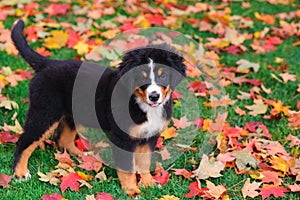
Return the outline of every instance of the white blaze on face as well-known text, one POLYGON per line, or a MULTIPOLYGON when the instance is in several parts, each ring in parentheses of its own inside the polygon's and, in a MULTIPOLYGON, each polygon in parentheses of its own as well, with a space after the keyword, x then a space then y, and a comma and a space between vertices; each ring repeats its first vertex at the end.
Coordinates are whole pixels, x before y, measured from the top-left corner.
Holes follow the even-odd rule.
POLYGON ((150 57, 149 59, 150 61, 148 65, 150 69, 150 73, 149 78, 150 76, 151 83, 146 90, 147 92, 147 103, 152 106, 158 106, 162 101, 162 94, 160 86, 157 85, 155 81, 155 77, 154 68, 155 67, 152 59, 150 57), (159 95, 159 99, 154 102, 151 100, 150 96, 152 95, 155 94, 159 95))

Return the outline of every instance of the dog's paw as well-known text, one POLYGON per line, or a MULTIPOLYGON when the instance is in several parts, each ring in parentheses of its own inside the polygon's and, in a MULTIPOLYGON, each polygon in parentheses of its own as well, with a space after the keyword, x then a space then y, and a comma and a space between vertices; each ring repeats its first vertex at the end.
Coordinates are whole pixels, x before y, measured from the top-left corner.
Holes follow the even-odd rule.
POLYGON ((151 174, 149 173, 145 173, 147 174, 142 174, 141 177, 139 184, 140 187, 144 187, 146 188, 150 186, 151 187, 156 185, 156 183, 151 174))
POLYGON ((30 175, 29 171, 24 175, 22 176, 14 174, 14 175, 17 179, 20 183, 21 182, 31 179, 31 173, 30 175))
POLYGON ((138 198, 141 194, 141 190, 137 187, 133 187, 135 188, 126 188, 125 191, 127 195, 131 198, 138 198))

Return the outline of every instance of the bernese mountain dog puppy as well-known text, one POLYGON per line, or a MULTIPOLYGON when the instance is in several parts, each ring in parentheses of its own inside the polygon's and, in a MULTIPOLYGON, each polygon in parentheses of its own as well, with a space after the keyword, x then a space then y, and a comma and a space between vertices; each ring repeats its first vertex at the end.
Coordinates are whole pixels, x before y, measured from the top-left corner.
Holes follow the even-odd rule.
MULTIPOLYGON (((122 189, 131 197, 141 194, 139 186, 153 186, 155 182, 150 173, 151 158, 160 134, 167 126, 172 114, 172 102, 171 95, 175 88, 185 76, 185 70, 184 59, 171 48, 164 45, 157 45, 131 50, 125 54, 120 65, 117 69, 106 68, 97 85, 94 99, 97 122, 103 130, 107 132, 110 142, 115 165, 122 189), (141 182, 137 183, 137 173, 141 182)), ((29 178, 28 161, 33 151, 47 138, 55 131, 55 140, 59 149, 65 149, 73 155, 79 156, 83 153, 75 146, 74 141, 77 133, 76 129, 77 123, 87 126, 96 127, 98 126, 90 122, 89 117, 85 116, 79 117, 75 124, 72 107, 74 85, 81 66, 85 63, 78 60, 55 60, 44 57, 31 49, 22 33, 25 24, 22 20, 18 20, 13 27, 11 37, 20 54, 31 67, 35 70, 36 74, 31 81, 29 87, 29 108, 23 128, 24 132, 19 139, 14 154, 13 168, 15 176, 19 178, 29 178)), ((94 64, 86 69, 87 81, 97 73, 98 65, 94 64)))

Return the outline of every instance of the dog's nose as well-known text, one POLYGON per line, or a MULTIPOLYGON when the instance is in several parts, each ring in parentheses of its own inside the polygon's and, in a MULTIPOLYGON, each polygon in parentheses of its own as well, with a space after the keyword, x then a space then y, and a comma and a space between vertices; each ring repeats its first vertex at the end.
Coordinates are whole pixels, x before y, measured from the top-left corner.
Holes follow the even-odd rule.
POLYGON ((153 102, 155 102, 159 99, 160 95, 159 93, 153 92, 149 95, 149 100, 153 102))

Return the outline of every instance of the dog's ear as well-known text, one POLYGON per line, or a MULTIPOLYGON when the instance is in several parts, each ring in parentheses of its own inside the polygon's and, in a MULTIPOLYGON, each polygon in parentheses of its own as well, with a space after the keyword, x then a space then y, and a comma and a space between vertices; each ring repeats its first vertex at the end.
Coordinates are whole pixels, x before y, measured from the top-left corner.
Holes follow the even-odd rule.
POLYGON ((186 77, 186 67, 184 63, 184 59, 181 57, 176 55, 176 58, 174 58, 173 63, 174 66, 171 68, 170 77, 171 89, 174 90, 177 85, 186 77))

